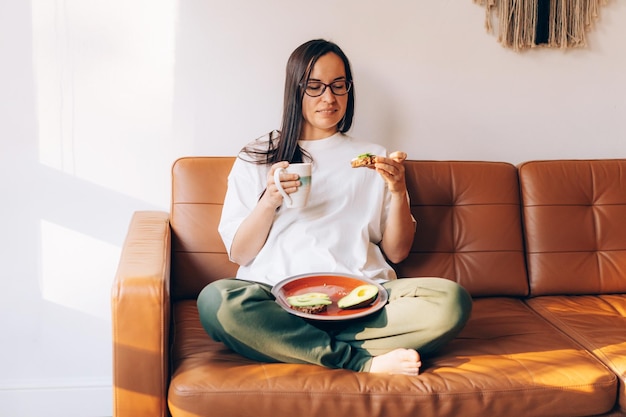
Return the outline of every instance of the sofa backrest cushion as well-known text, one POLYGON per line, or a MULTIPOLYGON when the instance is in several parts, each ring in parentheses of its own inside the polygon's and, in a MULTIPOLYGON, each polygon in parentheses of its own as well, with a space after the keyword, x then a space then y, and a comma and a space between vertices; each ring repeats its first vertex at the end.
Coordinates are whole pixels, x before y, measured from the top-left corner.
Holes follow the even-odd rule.
MULTIPOLYGON (((508 295, 523 296, 529 292, 525 268, 517 172, 514 166, 506 163, 430 161, 407 161, 405 165, 413 216, 419 221, 412 252, 404 262, 394 265, 399 277, 424 276, 440 276, 459 282, 474 296, 508 295)), ((234 276, 238 267, 229 261, 217 229, 227 185, 227 178, 235 157, 186 157, 175 161, 172 170, 172 203, 171 210, 172 244, 172 296, 174 300, 195 298, 205 285, 217 279, 234 276)))
POLYGON ((551 161, 533 161, 524 163, 519 166, 527 254, 531 295, 576 294, 601 294, 626 292, 626 160, 555 160, 551 161))
POLYGON ((518 180, 516 167, 508 163, 496 162, 452 161, 406 161, 405 166, 413 216, 417 219, 416 237, 409 257, 395 267, 400 277, 421 276, 438 276, 454 280, 463 286, 474 296, 524 296, 529 294, 524 255, 518 180))
POLYGON ((171 291, 173 299, 194 299, 206 284, 221 278, 235 276, 238 266, 231 262, 217 230, 227 186, 227 178, 235 159, 234 157, 185 157, 174 162, 172 169, 172 197, 170 219, 172 231, 172 252, 171 291))

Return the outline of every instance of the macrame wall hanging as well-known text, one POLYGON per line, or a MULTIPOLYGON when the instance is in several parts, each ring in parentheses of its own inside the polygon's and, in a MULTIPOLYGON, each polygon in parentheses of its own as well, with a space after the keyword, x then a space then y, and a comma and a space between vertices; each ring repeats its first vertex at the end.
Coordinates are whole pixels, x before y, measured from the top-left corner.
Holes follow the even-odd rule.
POLYGON ((581 47, 586 45, 586 32, 598 17, 600 6, 606 4, 608 0, 474 0, 474 2, 486 6, 486 27, 488 32, 493 32, 493 17, 497 15, 498 23, 497 36, 500 43, 517 51, 538 46, 561 48, 581 47))

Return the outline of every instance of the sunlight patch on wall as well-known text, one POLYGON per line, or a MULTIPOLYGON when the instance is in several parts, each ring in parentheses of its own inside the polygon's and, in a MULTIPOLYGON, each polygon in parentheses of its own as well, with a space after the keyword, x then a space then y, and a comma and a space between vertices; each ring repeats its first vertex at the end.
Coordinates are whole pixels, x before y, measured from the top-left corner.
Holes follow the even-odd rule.
POLYGON ((39 159, 41 163, 87 181, 157 204, 162 203, 169 189, 169 172, 172 161, 168 152, 171 148, 174 83, 175 39, 177 0, 139 0, 130 2, 123 0, 32 0, 33 46, 38 125, 39 159))
POLYGON ((120 248, 116 246, 47 221, 41 220, 41 266, 40 287, 43 299, 109 321, 110 291, 120 253, 120 248))

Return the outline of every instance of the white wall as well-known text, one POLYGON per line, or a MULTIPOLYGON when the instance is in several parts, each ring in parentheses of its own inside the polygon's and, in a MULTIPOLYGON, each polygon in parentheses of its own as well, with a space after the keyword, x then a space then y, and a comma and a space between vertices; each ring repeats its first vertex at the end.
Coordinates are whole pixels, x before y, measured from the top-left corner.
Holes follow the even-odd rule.
POLYGON ((541 49, 518 53, 503 48, 484 29, 484 9, 470 0, 390 1, 355 0, 306 2, 294 0, 31 0, 0 0, 0 153, 3 231, 0 245, 1 279, 4 290, 0 292, 0 401, 3 415, 83 417, 111 415, 110 287, 131 212, 142 209, 169 209, 169 170, 174 158, 185 155, 232 155, 248 141, 278 126, 282 102, 282 87, 286 58, 295 47, 310 38, 325 37, 340 44, 353 62, 358 107, 353 135, 407 151, 412 159, 475 159, 517 162, 532 159, 626 157, 626 2, 612 1, 603 10, 586 49, 561 51, 541 49))

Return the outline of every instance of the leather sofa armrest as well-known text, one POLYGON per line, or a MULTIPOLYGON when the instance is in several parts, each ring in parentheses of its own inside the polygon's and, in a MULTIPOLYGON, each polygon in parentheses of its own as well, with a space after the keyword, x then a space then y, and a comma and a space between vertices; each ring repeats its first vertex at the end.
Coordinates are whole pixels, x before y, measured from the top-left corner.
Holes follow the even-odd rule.
POLYGON ((111 300, 113 341, 113 409, 115 417, 152 417, 168 415, 166 393, 169 377, 170 282, 171 240, 169 213, 157 211, 138 211, 133 214, 122 250, 119 264, 112 288, 111 300))

